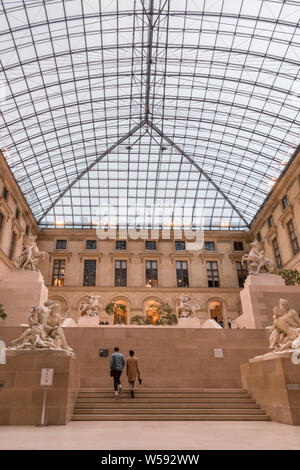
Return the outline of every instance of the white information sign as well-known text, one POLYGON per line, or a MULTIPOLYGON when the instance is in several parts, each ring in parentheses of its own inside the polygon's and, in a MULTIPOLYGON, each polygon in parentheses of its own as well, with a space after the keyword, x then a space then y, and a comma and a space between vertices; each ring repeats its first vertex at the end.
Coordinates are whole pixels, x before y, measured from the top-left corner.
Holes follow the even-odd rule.
POLYGON ((223 355, 223 349, 214 349, 214 357, 217 358, 221 358, 225 357, 223 355))
POLYGON ((50 386, 54 383, 53 382, 54 369, 46 368, 42 369, 41 370, 41 374, 40 385, 43 386, 50 386))

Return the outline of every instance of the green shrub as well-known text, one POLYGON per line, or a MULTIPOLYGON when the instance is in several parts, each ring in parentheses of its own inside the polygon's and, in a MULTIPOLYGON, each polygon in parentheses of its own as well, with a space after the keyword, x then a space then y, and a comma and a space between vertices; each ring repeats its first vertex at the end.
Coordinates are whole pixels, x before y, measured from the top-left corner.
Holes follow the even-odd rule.
POLYGON ((137 315, 133 316, 130 320, 130 324, 144 325, 146 324, 146 320, 147 320, 145 316, 140 315, 137 315))
POLYGON ((278 273, 284 280, 286 285, 290 285, 291 286, 300 284, 300 274, 298 270, 284 269, 280 269, 279 271, 278 269, 278 273))

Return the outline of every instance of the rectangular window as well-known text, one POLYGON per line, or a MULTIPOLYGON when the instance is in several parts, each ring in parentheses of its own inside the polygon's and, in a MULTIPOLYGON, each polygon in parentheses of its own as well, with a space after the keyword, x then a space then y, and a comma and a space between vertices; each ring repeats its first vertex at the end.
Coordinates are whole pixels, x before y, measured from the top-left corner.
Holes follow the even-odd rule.
POLYGON ((156 241, 146 241, 145 245, 145 249, 148 250, 156 250, 156 241))
POLYGON ((268 224, 270 229, 273 225, 273 219, 271 215, 268 219, 268 224))
POLYGON ((97 247, 97 240, 86 240, 86 249, 96 249, 97 247))
POLYGON ((215 251, 215 243, 212 241, 206 241, 205 244, 205 250, 208 251, 215 251))
POLYGON ((299 252, 299 247, 298 240, 297 238, 293 220, 291 219, 287 224, 290 240, 293 252, 293 254, 295 254, 299 252))
POLYGON ((3 214, 0 212, 0 232, 1 232, 3 224, 4 218, 3 214))
POLYGON ((126 241, 117 240, 116 243, 116 250, 126 250, 127 245, 126 241))
POLYGON ((96 278, 96 260, 85 260, 84 263, 84 271, 83 286, 95 286, 96 278))
POLYGON ((153 261, 149 260, 150 261, 146 261, 145 268, 146 266, 146 286, 149 287, 157 287, 158 285, 158 278, 157 261, 153 261))
POLYGON ((6 187, 4 185, 3 192, 3 197, 6 201, 8 194, 8 192, 6 187))
POLYGON ((14 231, 13 230, 12 234, 10 246, 9 253, 9 259, 11 260, 13 258, 15 249, 16 239, 16 235, 14 231))
POLYGON ((15 218, 18 219, 20 214, 19 211, 18 207, 16 210, 15 218))
POLYGON ((219 287, 219 278, 218 265, 217 261, 207 261, 206 263, 207 275, 208 283, 208 287, 219 287))
POLYGON ((52 285, 55 286, 63 286, 64 284, 65 264, 65 260, 54 260, 53 264, 53 268, 52 285))
POLYGON ((123 286, 127 286, 127 261, 125 260, 116 260, 115 263, 115 286, 119 287, 123 286))
POLYGON ((237 241, 235 242, 234 243, 234 251, 244 251, 244 249, 243 242, 237 241))
POLYGON ((57 240, 56 243, 56 249, 66 249, 67 247, 67 240, 57 240))
POLYGON ((176 269, 177 283, 177 287, 189 287, 188 269, 188 265, 187 261, 176 261, 176 269))
POLYGON ((289 204, 289 202, 287 196, 285 195, 282 199, 282 206, 284 210, 289 204))
POLYGON ((185 241, 175 241, 175 250, 185 250, 185 241))
POLYGON ((277 268, 281 268, 282 267, 282 263, 281 256, 278 244, 278 242, 277 238, 274 238, 272 242, 274 254, 276 261, 277 268))
POLYGON ((241 261, 237 261, 236 264, 237 274, 239 287, 244 287, 244 283, 248 275, 248 272, 246 264, 241 261))
POLYGON ((258 242, 261 242, 262 238, 261 239, 261 234, 259 231, 257 234, 257 238, 258 242))

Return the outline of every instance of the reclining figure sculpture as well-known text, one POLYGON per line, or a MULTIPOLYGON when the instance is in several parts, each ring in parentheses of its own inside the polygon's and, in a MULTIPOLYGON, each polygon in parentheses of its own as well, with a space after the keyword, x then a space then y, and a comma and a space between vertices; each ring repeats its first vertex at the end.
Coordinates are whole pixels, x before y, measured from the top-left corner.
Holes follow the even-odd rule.
POLYGON ((291 309, 287 300, 285 299, 279 299, 279 306, 274 307, 273 312, 273 325, 268 327, 271 333, 269 338, 270 348, 275 352, 298 349, 300 345, 300 319, 298 314, 295 310, 291 309))
POLYGON ((68 346, 63 330, 61 326, 64 318, 58 311, 59 305, 51 300, 47 300, 42 307, 33 306, 28 319, 28 328, 16 339, 12 341, 12 347, 9 349, 50 349, 63 350, 74 356, 73 349, 68 346))

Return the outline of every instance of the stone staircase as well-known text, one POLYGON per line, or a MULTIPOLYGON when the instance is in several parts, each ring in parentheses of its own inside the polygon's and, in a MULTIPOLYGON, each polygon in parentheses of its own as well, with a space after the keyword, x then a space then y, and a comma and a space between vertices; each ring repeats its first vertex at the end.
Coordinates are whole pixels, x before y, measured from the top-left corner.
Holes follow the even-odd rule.
POLYGON ((270 417, 265 414, 251 397, 246 390, 238 389, 136 389, 135 398, 131 399, 129 390, 125 389, 120 392, 119 398, 115 398, 112 389, 90 388, 82 388, 79 392, 73 414, 72 421, 122 421, 137 420, 144 421, 151 421, 188 420, 201 421, 225 420, 232 421, 269 421, 270 417))

